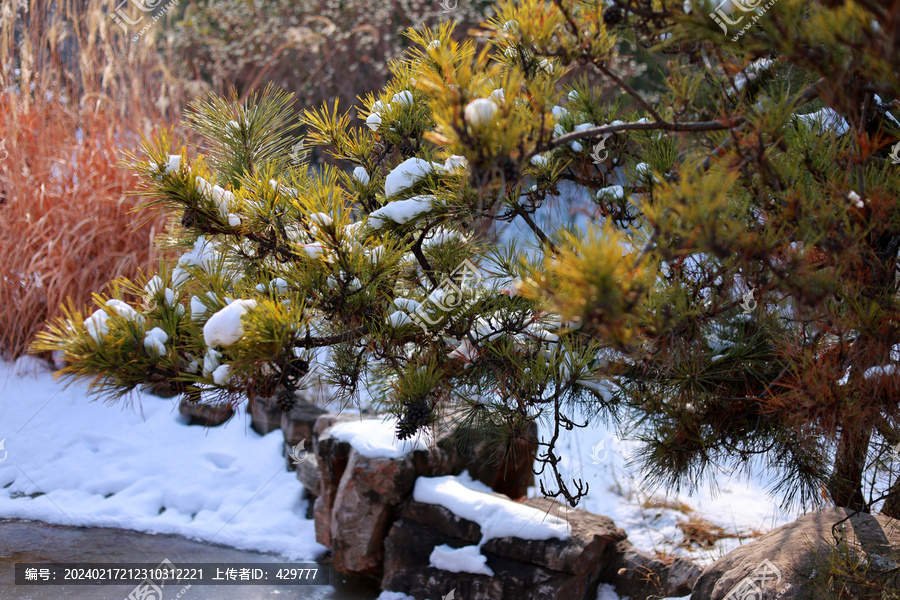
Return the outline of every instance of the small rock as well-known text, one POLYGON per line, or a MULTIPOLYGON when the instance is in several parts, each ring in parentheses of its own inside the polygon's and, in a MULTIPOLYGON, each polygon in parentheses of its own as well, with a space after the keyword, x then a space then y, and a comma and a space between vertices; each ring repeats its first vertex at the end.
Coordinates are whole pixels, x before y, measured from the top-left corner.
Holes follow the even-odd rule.
POLYGON ((188 425, 201 425, 207 427, 215 427, 223 424, 229 420, 235 413, 234 409, 228 405, 213 405, 196 402, 191 402, 183 397, 179 405, 179 413, 188 418, 188 425))
POLYGON ((306 459, 298 464, 295 468, 298 479, 303 485, 308 494, 315 497, 321 496, 321 472, 318 464, 318 460, 315 454, 309 454, 306 459))
POLYGON ((251 428, 260 435, 265 435, 281 427, 281 419, 283 412, 278 408, 275 397, 267 398, 255 397, 248 400, 247 412, 251 415, 251 428))

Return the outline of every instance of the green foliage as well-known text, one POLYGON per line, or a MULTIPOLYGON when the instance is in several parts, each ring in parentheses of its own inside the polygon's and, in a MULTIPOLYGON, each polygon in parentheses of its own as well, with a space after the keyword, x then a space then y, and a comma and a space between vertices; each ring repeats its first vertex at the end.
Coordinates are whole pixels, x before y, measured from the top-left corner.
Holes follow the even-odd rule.
POLYGON ((142 302, 138 321, 109 313, 107 334, 91 336, 83 315, 73 310, 44 334, 35 349, 64 349, 70 375, 92 378, 100 390, 118 393, 142 383, 176 382, 186 393, 230 400, 246 395, 291 393, 320 359, 343 404, 351 401, 364 384, 400 418, 398 435, 410 436, 442 415, 451 416, 502 453, 528 437, 529 423, 547 418, 553 432, 540 440, 539 462, 551 468, 557 490, 574 506, 588 489, 561 476, 556 446, 560 430, 577 426, 575 415, 621 418, 645 444, 641 457, 651 480, 691 487, 714 466, 749 467, 759 460, 780 474, 774 485, 788 501, 815 502, 824 495, 836 504, 867 510, 900 494, 896 477, 871 461, 869 452, 900 442, 895 347, 900 341, 896 271, 900 243, 899 177, 888 153, 898 137, 897 21, 874 3, 782 0, 724 38, 708 1, 685 13, 681 2, 571 0, 500 2, 478 36, 460 41, 451 23, 407 33, 413 48, 390 66, 391 79, 381 91, 359 98, 359 121, 336 102, 302 111, 307 143, 319 146, 339 165, 311 171, 289 160, 293 121, 290 96, 270 88, 242 103, 234 96, 194 104, 188 122, 207 139, 206 158, 182 155, 176 168, 168 154, 177 144, 164 135, 145 144, 146 159, 131 159, 148 203, 182 213, 169 235, 173 243, 196 244, 176 265, 165 265, 151 293, 124 286, 142 302), (651 70, 665 81, 639 80, 626 65, 655 53, 669 58, 651 70), (244 311, 233 339, 213 336, 214 322, 244 311), (548 220, 549 209, 563 197, 574 197, 570 222, 548 220), (164 352, 140 337, 154 326, 166 331, 164 352), (501 233, 508 222, 527 231, 513 244, 501 233), (871 488, 887 496, 863 498, 863 480, 872 475, 871 488), (608 100, 599 78, 620 94, 608 100))

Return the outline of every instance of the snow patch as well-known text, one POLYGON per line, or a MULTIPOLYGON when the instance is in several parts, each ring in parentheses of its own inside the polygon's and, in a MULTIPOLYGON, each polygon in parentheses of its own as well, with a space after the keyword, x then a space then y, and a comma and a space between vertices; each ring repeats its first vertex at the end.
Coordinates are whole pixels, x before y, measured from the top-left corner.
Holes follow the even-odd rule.
POLYGON ((840 136, 846 133, 850 127, 846 120, 838 113, 829 107, 825 107, 815 112, 803 115, 796 115, 801 121, 808 125, 815 125, 821 135, 830 131, 840 136))
POLYGON ((385 196, 391 196, 411 187, 417 182, 434 170, 434 165, 426 160, 415 158, 410 158, 399 165, 388 174, 385 181, 385 196))
POLYGON ((382 458, 400 458, 407 455, 414 450, 427 450, 431 437, 429 432, 413 440, 397 440, 395 434, 397 423, 397 418, 390 418, 386 420, 376 419, 365 419, 340 423, 331 427, 328 431, 333 438, 342 441, 347 442, 361 455, 371 459, 382 458))
POLYGON ((379 209, 370 213, 368 220, 369 225, 375 229, 380 229, 383 225, 385 217, 386 218, 403 225, 418 216, 431 210, 432 206, 433 196, 416 196, 406 200, 400 200, 391 202, 379 209))
POLYGON ((148 352, 152 356, 156 355, 162 357, 167 353, 164 345, 168 339, 167 333, 159 327, 155 327, 146 333, 143 342, 144 347, 148 352))
POLYGON ((96 343, 100 343, 103 336, 109 333, 108 322, 109 315, 104 309, 98 309, 89 317, 84 321, 84 325, 88 333, 96 343))
POLYGON ((240 318, 250 310, 256 308, 258 301, 251 299, 238 299, 214 314, 206 323, 203 328, 204 341, 208 347, 220 346, 228 346, 236 342, 243 336, 244 332, 240 318))
POLYGON ((464 485, 456 476, 449 475, 441 477, 420 477, 416 480, 413 495, 416 502, 443 506, 459 517, 475 522, 481 527, 482 536, 479 545, 493 538, 513 537, 526 540, 547 540, 552 539, 567 540, 569 536, 569 523, 535 508, 514 502, 505 497, 474 490, 464 485))
POLYGON ((463 572, 493 576, 494 572, 487 566, 487 557, 481 554, 479 546, 466 546, 455 549, 446 544, 434 547, 429 559, 429 566, 435 568, 450 572, 459 573, 463 572))

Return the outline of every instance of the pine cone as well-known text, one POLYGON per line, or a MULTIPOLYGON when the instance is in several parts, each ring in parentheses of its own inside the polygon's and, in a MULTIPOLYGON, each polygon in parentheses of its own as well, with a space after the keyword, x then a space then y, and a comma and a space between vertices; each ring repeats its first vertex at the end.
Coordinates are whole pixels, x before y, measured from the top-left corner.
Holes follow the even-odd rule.
POLYGON ((414 402, 406 403, 406 421, 421 426, 427 425, 431 414, 431 409, 425 401, 421 400, 414 402))
POLYGON ((416 434, 419 429, 427 425, 430 419, 431 413, 431 408, 427 402, 423 400, 409 402, 404 402, 405 412, 405 416, 398 422, 397 429, 397 436, 399 440, 404 440, 409 438, 416 434))
POLYGON ((281 411, 285 413, 289 412, 296 406, 297 400, 295 391, 291 389, 284 389, 277 393, 275 400, 276 404, 281 411))
POLYGON ((286 363, 282 373, 291 381, 296 382, 306 376, 309 371, 309 363, 301 358, 294 358, 286 363))
POLYGON ((398 440, 405 440, 410 438, 414 436, 418 430, 418 426, 408 423, 404 420, 400 420, 397 425, 397 436, 398 440))

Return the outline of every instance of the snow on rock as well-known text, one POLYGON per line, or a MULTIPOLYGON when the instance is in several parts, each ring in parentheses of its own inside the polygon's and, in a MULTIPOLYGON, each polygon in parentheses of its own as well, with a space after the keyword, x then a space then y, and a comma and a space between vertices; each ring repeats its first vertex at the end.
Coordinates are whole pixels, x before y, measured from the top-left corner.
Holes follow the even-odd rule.
POLYGON ((477 523, 481 527, 482 537, 478 546, 491 539, 509 537, 527 540, 547 540, 552 539, 567 540, 569 536, 569 525, 566 521, 549 515, 538 509, 511 501, 507 498, 496 495, 474 490, 464 485, 458 476, 449 475, 440 477, 419 477, 416 481, 412 497, 417 502, 442 506, 461 518, 477 523))
POLYGON ((385 182, 385 196, 391 196, 411 187, 417 182, 434 170, 434 165, 426 160, 415 158, 410 158, 403 162, 391 171, 387 176, 385 182))
POLYGON ((380 229, 383 225, 385 217, 397 223, 403 224, 408 222, 418 216, 431 210, 432 206, 433 196, 416 196, 406 200, 400 200, 391 202, 379 209, 369 214, 368 223, 373 229, 380 229))
POLYGON ((817 126, 819 133, 823 134, 830 131, 840 136, 846 133, 850 127, 846 120, 838 113, 829 107, 825 107, 815 112, 803 115, 795 115, 805 124, 817 126))
POLYGON ((479 546, 467 546, 455 549, 446 544, 435 546, 430 556, 429 566, 435 568, 450 572, 459 573, 464 572, 494 576, 493 572, 487 565, 487 557, 481 554, 479 546))
POLYGON ((204 341, 208 347, 220 346, 228 346, 236 342, 243 336, 244 332, 240 318, 250 310, 256 308, 258 301, 251 299, 238 299, 214 314, 206 323, 203 328, 204 341))
POLYGON ((143 342, 144 347, 151 356, 158 356, 162 357, 167 353, 164 345, 168 339, 168 336, 164 330, 159 327, 155 327, 146 333, 143 342))
POLYGON ((598 585, 597 594, 596 600, 620 600, 620 596, 616 593, 615 588, 612 584, 606 583, 602 583, 598 585))
POLYGON ((84 325, 88 333, 96 343, 100 343, 103 336, 107 334, 109 330, 108 325, 109 314, 103 309, 98 309, 89 317, 84 321, 84 325))
POLYGON ((422 436, 409 440, 397 440, 395 434, 397 423, 397 418, 390 418, 384 421, 380 419, 364 419, 357 421, 348 421, 334 425, 328 431, 333 438, 349 443, 361 455, 371 459, 380 458, 400 458, 407 455, 414 450, 427 450, 430 439, 430 432, 424 432, 422 436))
POLYGON ((412 596, 399 592, 386 591, 382 591, 380 595, 375 600, 416 600, 416 598, 412 596))

